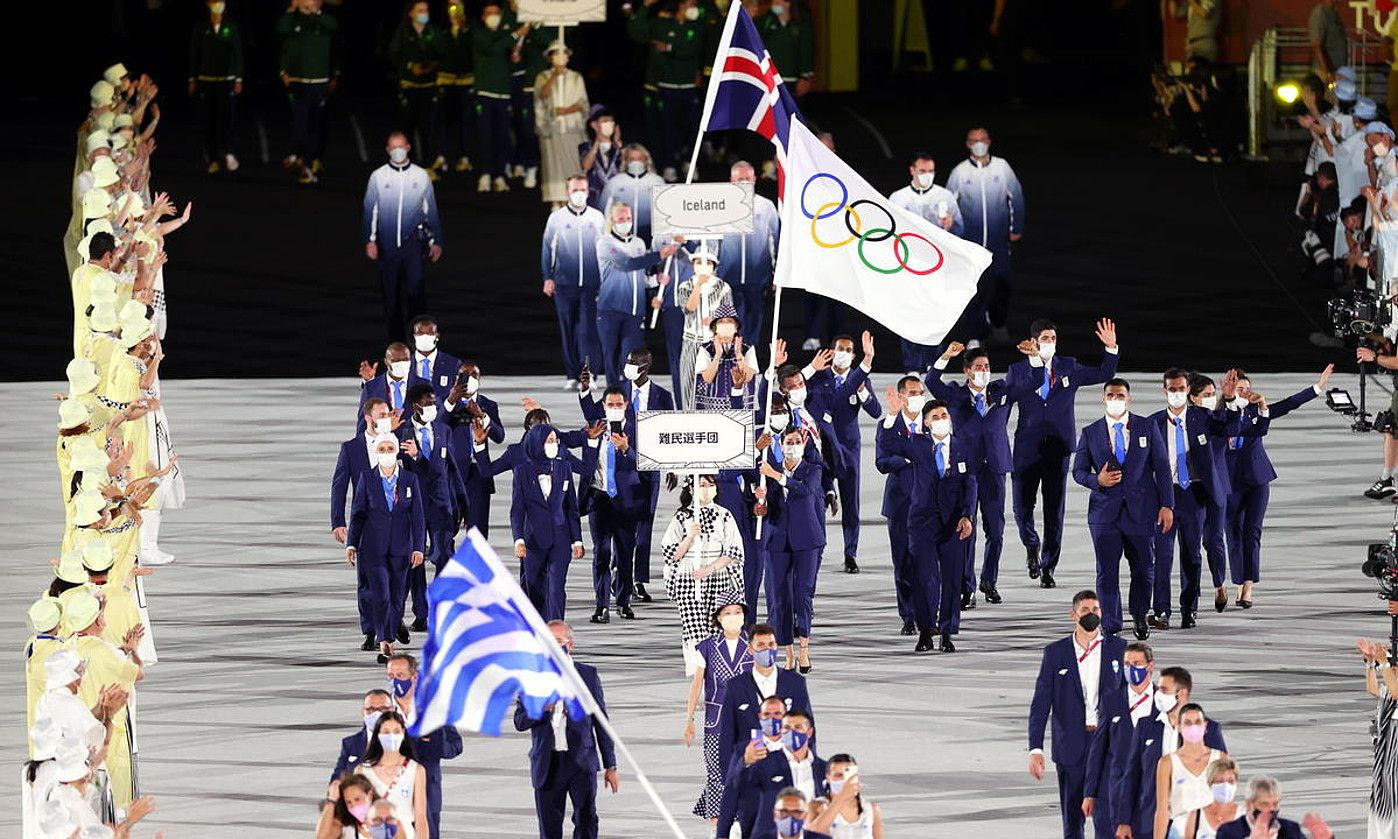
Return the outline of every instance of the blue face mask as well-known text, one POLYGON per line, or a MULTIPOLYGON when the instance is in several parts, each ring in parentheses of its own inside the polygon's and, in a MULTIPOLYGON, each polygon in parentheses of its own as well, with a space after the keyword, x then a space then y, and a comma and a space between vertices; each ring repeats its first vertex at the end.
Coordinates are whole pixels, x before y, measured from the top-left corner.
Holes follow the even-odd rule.
POLYGON ((775 826, 779 837, 795 837, 802 833, 804 826, 804 818, 788 816, 775 819, 775 826))
POLYGON ((760 730, 765 735, 772 738, 776 738, 781 734, 782 722, 781 718, 772 718, 768 719, 763 719, 759 721, 760 730))
POLYGON ((804 748, 810 739, 810 735, 805 733, 793 730, 782 731, 781 737, 781 741, 784 747, 789 751, 794 753, 804 748))
POLYGON ((368 826, 369 834, 372 839, 394 839, 398 834, 399 829, 397 825, 389 824, 368 826))
POLYGON ((1149 671, 1147 667, 1141 667, 1127 664, 1126 667, 1126 673, 1129 683, 1133 685, 1139 685, 1146 681, 1149 677, 1149 671))
POLYGON ((394 696, 400 698, 407 696, 412 689, 412 679, 403 680, 392 678, 390 680, 391 690, 394 696))
POLYGON ((774 648, 770 649, 753 651, 753 658, 756 665, 765 669, 775 666, 778 656, 778 650, 774 648))
POLYGON ((426 25, 430 19, 430 15, 426 13, 414 15, 414 21, 420 25, 426 25))

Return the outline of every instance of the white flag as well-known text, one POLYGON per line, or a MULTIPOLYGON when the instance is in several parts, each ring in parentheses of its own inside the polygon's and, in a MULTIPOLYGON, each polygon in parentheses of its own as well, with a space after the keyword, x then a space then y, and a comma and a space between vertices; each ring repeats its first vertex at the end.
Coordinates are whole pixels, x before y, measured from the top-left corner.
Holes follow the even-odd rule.
POLYGON ((783 216, 775 281, 783 287, 804 289, 851 305, 905 339, 922 344, 939 344, 975 295, 978 278, 991 262, 990 252, 892 204, 814 136, 801 122, 792 120, 786 156, 783 216))

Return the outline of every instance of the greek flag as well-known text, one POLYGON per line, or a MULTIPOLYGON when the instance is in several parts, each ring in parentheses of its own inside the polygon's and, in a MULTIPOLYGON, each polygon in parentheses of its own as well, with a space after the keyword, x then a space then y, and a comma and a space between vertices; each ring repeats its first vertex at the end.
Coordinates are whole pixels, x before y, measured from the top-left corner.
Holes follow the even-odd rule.
POLYGON ((510 572, 501 563, 484 538, 474 527, 453 557, 441 569, 427 591, 430 608, 429 628, 417 693, 417 712, 409 727, 411 735, 426 734, 448 725, 498 737, 517 697, 531 717, 543 718, 545 705, 563 700, 571 717, 578 718, 598 710, 593 697, 510 572))

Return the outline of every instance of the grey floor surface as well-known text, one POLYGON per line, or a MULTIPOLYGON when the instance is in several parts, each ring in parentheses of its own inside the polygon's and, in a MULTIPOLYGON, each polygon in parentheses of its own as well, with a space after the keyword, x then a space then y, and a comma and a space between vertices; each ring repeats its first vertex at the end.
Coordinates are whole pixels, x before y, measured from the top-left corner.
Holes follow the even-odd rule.
MULTIPOLYGON (((382 684, 381 668, 359 651, 352 574, 328 534, 326 493, 339 442, 350 436, 358 383, 344 380, 195 380, 167 382, 164 394, 189 485, 187 508, 167 515, 162 545, 180 559, 151 578, 147 589, 161 660, 140 688, 141 774, 159 809, 137 833, 170 837, 308 836, 341 737, 356 730, 361 691, 382 684)), ((825 750, 855 753, 868 796, 883 804, 889 837, 1054 836, 1058 825, 1054 780, 1036 783, 1026 772, 1025 716, 1042 645, 1068 632, 1067 600, 1093 580, 1083 490, 1070 486, 1066 545, 1057 590, 1043 591, 1027 579, 1012 522, 1000 587, 1006 602, 967 614, 956 655, 914 654, 898 630, 870 426, 865 428, 862 575, 839 574, 839 548, 830 548, 819 586, 810 689, 825 750)), ((1352 639, 1389 631, 1373 582, 1358 572, 1367 543, 1385 537, 1393 509, 1359 497, 1378 467, 1378 439, 1354 434, 1318 400, 1274 425, 1267 445, 1278 470, 1264 542, 1263 577, 1253 611, 1204 612, 1197 630, 1153 636, 1159 663, 1191 668, 1199 701, 1222 723, 1245 774, 1269 772, 1282 780, 1288 814, 1319 810, 1344 837, 1362 835, 1371 759, 1368 722, 1372 712, 1352 639)), ((700 749, 686 749, 680 738, 687 683, 676 647, 678 620, 667 602, 638 607, 639 620, 599 627, 585 623, 592 589, 587 565, 570 575, 570 615, 578 622, 577 656, 599 666, 615 724, 690 837, 703 837, 706 827, 689 813, 704 777, 700 749)), ((54 383, 0 384, 0 411, 10 428, 0 514, 7 535, 0 623, 15 655, 4 696, 12 712, 0 718, 0 751, 15 768, 22 756, 22 677, 17 653, 25 636, 23 609, 48 582, 45 559, 54 553, 62 523, 52 445, 54 383)), ((524 736, 467 736, 465 754, 446 765, 445 837, 536 836, 524 736)), ((520 433, 519 398, 532 393, 561 420, 578 418, 576 402, 550 378, 487 379, 485 391, 502 403, 510 440, 520 433)), ((621 794, 600 800, 603 837, 661 836, 663 827, 626 766, 621 794)), ((1294 393, 1310 375, 1259 376, 1254 387, 1274 399, 1294 393)), ((1136 375, 1140 411, 1154 411, 1163 402, 1154 376, 1136 375)), ((17 808, 0 806, 0 833, 17 835, 17 808)), ((1079 420, 1095 419, 1094 394, 1080 393, 1079 420)), ((492 520, 504 523, 508 489, 502 481, 492 520)), ((662 498, 656 542, 674 503, 662 498)))

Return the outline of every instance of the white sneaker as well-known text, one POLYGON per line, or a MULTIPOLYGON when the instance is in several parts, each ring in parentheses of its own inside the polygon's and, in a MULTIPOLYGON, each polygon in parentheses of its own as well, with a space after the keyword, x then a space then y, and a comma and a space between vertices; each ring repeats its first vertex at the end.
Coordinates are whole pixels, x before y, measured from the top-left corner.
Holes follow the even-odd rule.
POLYGON ((677 180, 677 172, 675 168, 676 167, 668 166, 663 169, 662 174, 663 179, 668 183, 675 183, 677 180))
POLYGON ((238 159, 231 153, 226 153, 224 159, 225 169, 230 172, 237 171, 240 165, 238 159))
POLYGON ((527 167, 524 177, 523 186, 526 189, 533 189, 537 187, 538 177, 538 167, 527 167))
POLYGON ((578 388, 579 383, 576 379, 570 378, 566 378, 562 390, 573 390, 578 388))
POLYGON ((497 176, 494 180, 493 187, 494 192, 501 193, 510 191, 510 188, 507 183, 505 178, 497 176))
POLYGON ((816 351, 820 349, 820 343, 818 339, 813 337, 810 337, 805 340, 802 345, 803 351, 816 351))
POLYGON ((483 193, 489 192, 491 187, 491 176, 485 173, 478 178, 477 191, 483 193))
POLYGON ((175 556, 156 547, 140 552, 140 564, 146 566, 161 566, 171 564, 175 561, 175 556))

